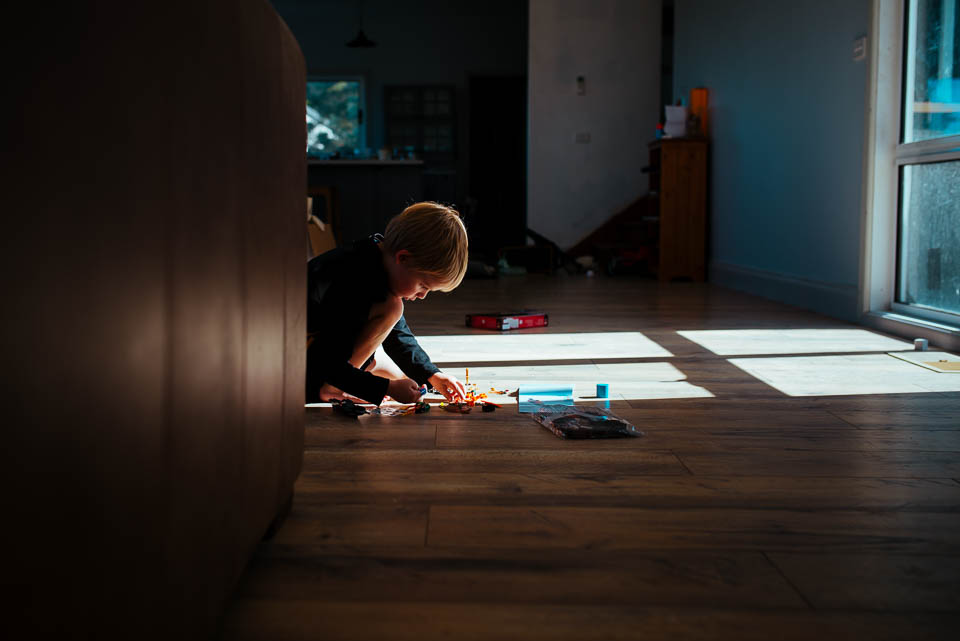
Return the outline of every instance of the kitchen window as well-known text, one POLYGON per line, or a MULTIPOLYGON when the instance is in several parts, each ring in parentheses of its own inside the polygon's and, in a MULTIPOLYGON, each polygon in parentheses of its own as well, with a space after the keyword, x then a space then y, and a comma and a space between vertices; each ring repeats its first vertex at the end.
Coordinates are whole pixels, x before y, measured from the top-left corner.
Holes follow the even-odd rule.
POLYGON ((365 100, 363 79, 355 77, 345 78, 318 78, 307 81, 306 95, 307 157, 329 158, 334 157, 364 157, 370 155, 366 151, 366 136, 364 118, 364 108, 365 100))

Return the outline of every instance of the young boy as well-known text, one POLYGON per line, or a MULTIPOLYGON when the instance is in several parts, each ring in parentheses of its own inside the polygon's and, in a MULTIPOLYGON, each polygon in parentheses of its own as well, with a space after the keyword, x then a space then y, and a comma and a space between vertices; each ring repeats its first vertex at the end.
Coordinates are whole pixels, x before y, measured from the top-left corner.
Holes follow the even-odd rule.
POLYGON ((451 401, 461 401, 465 395, 464 385, 454 377, 440 371, 420 347, 403 317, 404 302, 425 298, 430 291, 452 291, 462 281, 467 265, 467 234, 459 214, 451 208, 432 202, 422 202, 410 206, 389 222, 383 235, 375 234, 346 248, 336 248, 308 261, 307 331, 308 335, 306 393, 307 403, 352 397, 379 405, 387 395, 404 404, 419 400, 421 384, 429 383, 451 401))

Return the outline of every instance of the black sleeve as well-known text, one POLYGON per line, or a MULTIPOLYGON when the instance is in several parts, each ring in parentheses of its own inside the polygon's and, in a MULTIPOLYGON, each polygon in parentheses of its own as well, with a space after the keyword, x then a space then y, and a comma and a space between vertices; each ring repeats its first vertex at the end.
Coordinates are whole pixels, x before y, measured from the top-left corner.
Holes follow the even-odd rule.
POLYGON ((383 343, 384 351, 392 358, 404 373, 421 385, 425 384, 432 375, 440 371, 420 346, 402 315, 383 343))
POLYGON ((315 341, 307 351, 308 391, 308 401, 314 402, 318 397, 320 386, 324 381, 347 393, 379 406, 387 392, 389 380, 354 367, 338 354, 332 354, 322 343, 315 341))
POLYGON ((327 382, 349 394, 360 398, 376 405, 380 405, 388 390, 389 380, 359 369, 344 361, 334 365, 328 369, 327 382))

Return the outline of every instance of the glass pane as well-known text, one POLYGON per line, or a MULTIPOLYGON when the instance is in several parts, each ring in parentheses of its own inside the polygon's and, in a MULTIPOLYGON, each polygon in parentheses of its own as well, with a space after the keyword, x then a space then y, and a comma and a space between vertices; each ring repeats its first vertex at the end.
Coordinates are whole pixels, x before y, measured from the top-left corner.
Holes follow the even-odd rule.
POLYGON ((900 280, 898 290, 898 302, 925 307, 944 312, 960 314, 960 161, 944 162, 904 166, 901 175, 900 280))
POLYGON ((960 133, 960 39, 960 0, 911 0, 906 60, 903 142, 907 143, 960 133))
POLYGON ((360 81, 308 81, 306 94, 307 152, 308 156, 326 157, 336 152, 351 152, 355 149, 361 147, 361 129, 358 121, 361 93, 360 81))

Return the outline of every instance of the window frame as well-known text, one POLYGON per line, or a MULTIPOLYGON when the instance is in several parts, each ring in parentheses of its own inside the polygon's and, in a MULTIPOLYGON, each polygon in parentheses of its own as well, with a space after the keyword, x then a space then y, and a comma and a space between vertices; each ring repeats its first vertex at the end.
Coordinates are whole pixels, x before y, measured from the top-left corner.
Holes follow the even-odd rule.
POLYGON ((415 153, 425 161, 435 164, 450 164, 456 162, 458 151, 457 91, 454 84, 399 84, 384 86, 384 114, 385 126, 384 139, 387 146, 393 148, 394 128, 403 127, 412 129, 416 140, 415 153), (450 148, 446 150, 427 150, 425 143, 427 137, 425 130, 429 127, 448 127, 450 131, 450 148), (428 91, 445 91, 449 96, 449 111, 445 114, 427 114, 423 106, 425 104, 424 95, 428 91), (407 91, 412 92, 416 97, 414 103, 417 108, 413 114, 398 114, 393 111, 392 98, 395 94, 407 91))
POLYGON ((359 132, 359 141, 357 147, 363 149, 368 147, 367 142, 367 129, 368 117, 366 83, 366 77, 362 75, 350 74, 308 74, 305 81, 306 83, 315 82, 337 82, 341 81, 350 82, 358 82, 359 86, 358 128, 359 132))
POLYGON ((907 83, 906 46, 908 39, 910 0, 873 0, 871 16, 870 61, 865 142, 861 247, 862 263, 860 285, 863 322, 900 335, 925 337, 952 349, 960 349, 960 316, 897 302, 899 282, 899 249, 901 170, 907 165, 960 160, 960 134, 909 143, 902 143, 905 125, 905 90, 907 83))

